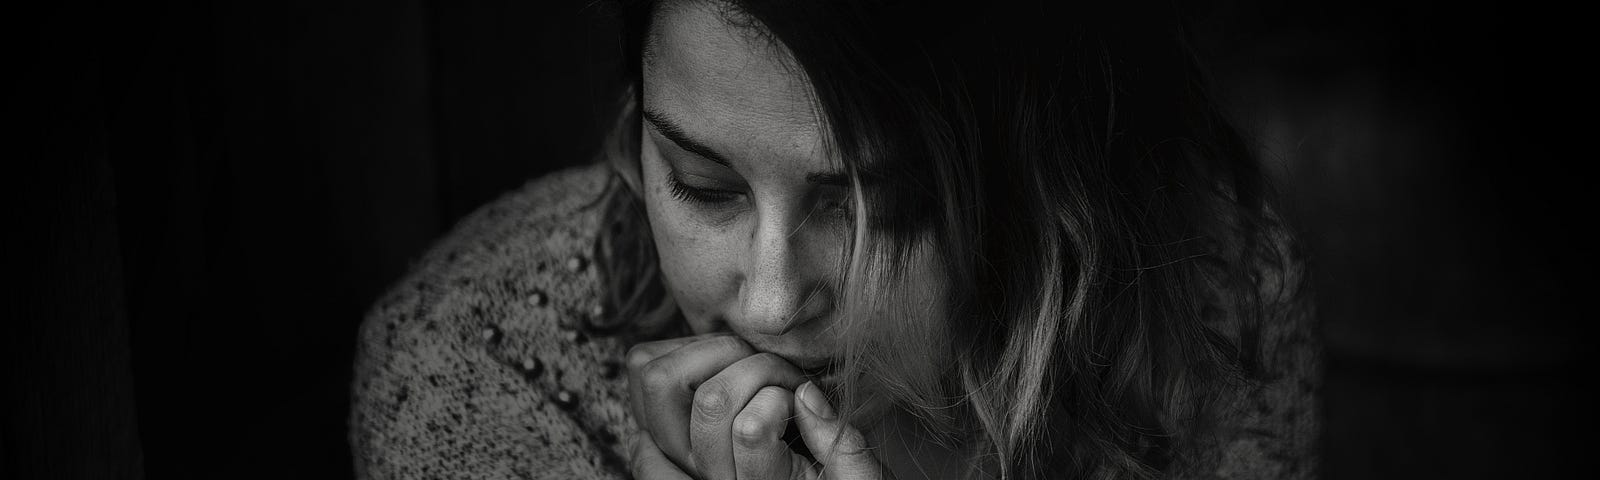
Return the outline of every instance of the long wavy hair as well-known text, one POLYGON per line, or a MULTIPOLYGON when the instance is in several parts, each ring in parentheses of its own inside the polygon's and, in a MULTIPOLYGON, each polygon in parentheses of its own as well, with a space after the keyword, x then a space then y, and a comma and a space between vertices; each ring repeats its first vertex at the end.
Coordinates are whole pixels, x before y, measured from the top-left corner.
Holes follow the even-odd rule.
MULTIPOLYGON (((1215 398, 1257 378, 1259 330, 1295 303, 1300 291, 1282 272, 1296 262, 1292 240, 1276 217, 1268 181, 1251 151, 1213 103, 1173 6, 1164 2, 973 2, 954 10, 911 1, 712 0, 730 23, 752 29, 789 52, 792 69, 809 79, 833 155, 851 175, 856 225, 837 305, 850 312, 848 369, 864 379, 834 393, 847 406, 890 404, 916 415, 928 434, 974 454, 975 470, 1010 478, 1151 478, 1181 459, 1184 445, 1204 432, 1215 398), (915 305, 899 294, 934 283, 946 292, 943 305, 915 305), (944 277, 932 282, 907 273, 915 257, 937 258, 944 277)), ((613 197, 610 215, 618 221, 601 237, 601 266, 612 284, 611 310, 649 336, 674 329, 672 301, 661 288, 636 183, 613 197)), ((638 182, 640 60, 658 1, 617 1, 630 82, 607 155, 626 183, 638 182)))

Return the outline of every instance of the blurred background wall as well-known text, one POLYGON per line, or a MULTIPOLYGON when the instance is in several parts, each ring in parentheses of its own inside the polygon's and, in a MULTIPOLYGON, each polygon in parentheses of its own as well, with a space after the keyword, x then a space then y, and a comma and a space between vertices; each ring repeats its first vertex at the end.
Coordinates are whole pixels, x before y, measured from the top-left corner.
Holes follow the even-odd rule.
MULTIPOLYGON (((524 181, 589 159, 612 104, 619 50, 612 20, 589 0, 450 2, 333 0, 240 3, 175 0, 162 3, 64 3, 9 15, 4 22, 11 69, 6 106, 15 139, 6 180, 6 265, 20 284, 5 303, 0 478, 346 478, 352 473, 344 433, 354 332, 367 306, 426 246, 466 212, 524 181)), ((1327 478, 1501 477, 1554 473, 1572 461, 1568 437, 1594 423, 1577 402, 1579 344, 1568 307, 1582 287, 1567 278, 1594 258, 1578 232, 1579 180, 1536 140, 1553 129, 1519 109, 1528 95, 1511 81, 1542 69, 1516 41, 1505 11, 1472 7, 1317 2, 1290 7, 1259 1, 1219 0, 1192 6, 1199 52, 1214 69, 1221 96, 1284 183, 1289 215, 1305 236, 1315 272, 1327 347, 1325 469, 1327 478)))
POLYGON ((1279 174, 1289 216, 1300 230, 1312 269, 1327 360, 1324 375, 1324 473, 1327 478, 1537 478, 1569 473, 1595 417, 1580 401, 1586 371, 1577 295, 1592 285, 1593 248, 1585 239, 1587 175, 1574 168, 1572 151, 1557 147, 1589 136, 1565 118, 1592 87, 1573 80, 1574 28, 1554 15, 1501 4, 1462 2, 1261 2, 1224 0, 1199 13, 1196 28, 1222 93, 1239 124, 1251 133, 1263 160, 1279 174))

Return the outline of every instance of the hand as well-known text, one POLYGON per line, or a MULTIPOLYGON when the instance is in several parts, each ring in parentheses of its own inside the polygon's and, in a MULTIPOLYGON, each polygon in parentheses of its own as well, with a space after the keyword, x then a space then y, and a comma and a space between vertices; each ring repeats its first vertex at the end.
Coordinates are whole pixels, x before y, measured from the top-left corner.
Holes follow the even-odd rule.
POLYGON ((638 345, 629 353, 630 405, 642 431, 634 440, 631 464, 635 478, 768 479, 811 478, 881 479, 879 464, 866 447, 861 432, 839 420, 819 389, 805 381, 798 369, 776 355, 755 352, 749 345, 731 335, 719 334, 675 339, 638 345), (818 459, 815 463, 791 451, 781 437, 791 418, 797 423, 803 440, 818 459))
POLYGON ((867 445, 865 437, 861 432, 838 417, 833 407, 815 384, 808 382, 800 386, 794 401, 795 418, 803 441, 816 458, 815 462, 805 463, 806 467, 802 475, 796 475, 792 478, 851 480, 881 480, 894 477, 891 473, 884 469, 867 445))

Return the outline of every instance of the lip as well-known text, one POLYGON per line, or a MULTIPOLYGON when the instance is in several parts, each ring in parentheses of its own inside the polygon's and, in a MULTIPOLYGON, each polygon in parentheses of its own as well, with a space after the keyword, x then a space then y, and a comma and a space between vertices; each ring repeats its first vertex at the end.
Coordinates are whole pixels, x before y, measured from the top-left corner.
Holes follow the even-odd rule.
POLYGON ((778 352, 766 352, 779 356, 797 367, 808 377, 819 379, 833 377, 836 371, 836 363, 833 358, 825 357, 808 357, 784 355, 778 352))
POLYGON ((788 359, 791 363, 795 364, 806 378, 820 386, 834 386, 839 378, 837 365, 832 359, 822 358, 820 359, 788 359))
POLYGON ((830 362, 827 362, 818 367, 812 368, 801 368, 804 374, 808 377, 819 380, 826 379, 830 379, 834 377, 836 372, 836 365, 830 362))
POLYGON ((803 358, 787 357, 780 354, 778 355, 793 364, 800 369, 809 373, 818 372, 830 371, 834 368, 833 361, 827 358, 803 358))
MULTIPOLYGON (((820 356, 786 353, 780 348, 772 348, 776 345, 762 345, 766 342, 740 337, 757 351, 778 356, 801 370, 804 376, 820 383, 837 379, 837 359, 830 356, 820 356)), ((808 348, 797 348, 802 351, 813 350, 808 348)))

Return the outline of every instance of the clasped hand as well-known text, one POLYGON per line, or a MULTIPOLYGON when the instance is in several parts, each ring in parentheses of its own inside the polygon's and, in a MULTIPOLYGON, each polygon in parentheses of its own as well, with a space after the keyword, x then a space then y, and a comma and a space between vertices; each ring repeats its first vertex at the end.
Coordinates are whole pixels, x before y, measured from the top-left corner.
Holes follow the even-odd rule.
POLYGON ((807 381, 799 369, 777 355, 757 352, 743 340, 729 334, 712 334, 639 344, 629 352, 627 361, 631 409, 641 430, 632 445, 630 467, 636 479, 802 479, 878 480, 885 476, 859 430, 841 420, 818 387, 807 381), (792 451, 782 437, 791 419, 795 421, 802 440, 815 457, 814 461, 792 451))

